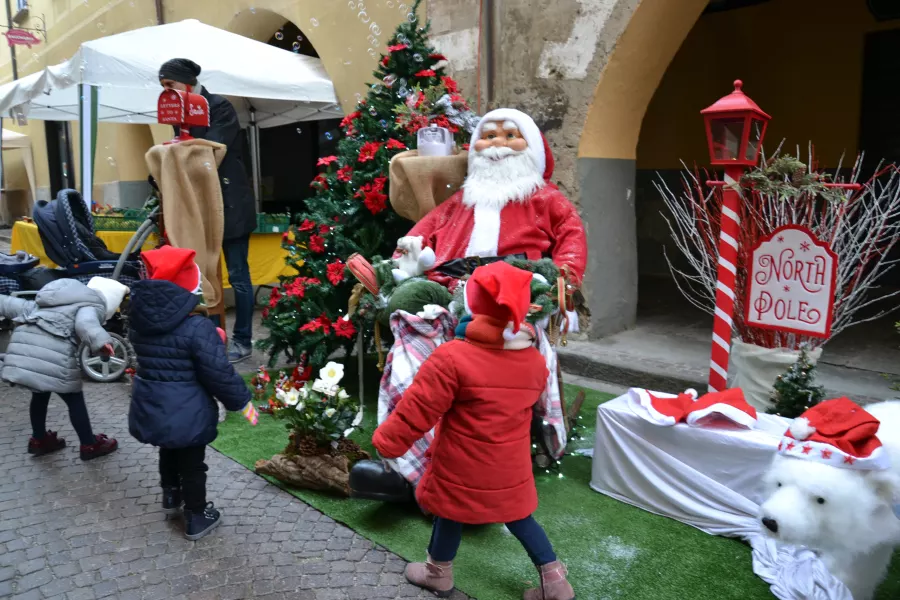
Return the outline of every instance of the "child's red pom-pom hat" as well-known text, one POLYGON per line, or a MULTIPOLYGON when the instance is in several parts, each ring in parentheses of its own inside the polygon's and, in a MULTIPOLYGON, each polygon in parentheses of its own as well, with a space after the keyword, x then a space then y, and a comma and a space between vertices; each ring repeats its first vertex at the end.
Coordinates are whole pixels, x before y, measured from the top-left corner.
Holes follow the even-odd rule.
POLYGON ((806 411, 792 423, 779 446, 779 452, 783 455, 817 461, 839 467, 866 470, 886 469, 890 467, 890 460, 877 435, 880 421, 846 397, 822 402, 806 411))
POLYGON ((158 249, 142 252, 141 257, 146 267, 149 279, 169 281, 193 293, 200 293, 202 282, 199 267, 194 261, 196 254, 195 250, 164 246, 158 249))
POLYGON ((485 266, 478 267, 466 283, 465 290, 466 307, 471 314, 487 316, 506 323, 512 323, 512 332, 516 333, 528 314, 531 301, 531 284, 533 275, 529 272, 514 267, 504 262, 495 262, 485 266))

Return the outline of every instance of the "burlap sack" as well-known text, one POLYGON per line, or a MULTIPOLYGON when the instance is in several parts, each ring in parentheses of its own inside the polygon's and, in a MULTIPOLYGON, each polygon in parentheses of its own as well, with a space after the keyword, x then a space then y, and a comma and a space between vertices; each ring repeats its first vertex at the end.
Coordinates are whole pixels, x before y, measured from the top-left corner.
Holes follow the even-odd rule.
POLYGON ((390 201, 393 208, 400 216, 416 222, 460 189, 467 175, 468 152, 463 152, 445 157, 420 157, 415 149, 396 155, 391 161, 389 170, 390 180, 390 201))
POLYGON ((216 283, 223 238, 224 216, 223 198, 217 169, 225 155, 227 149, 224 145, 200 139, 196 139, 172 144, 154 146, 145 154, 145 160, 151 173, 159 186, 167 238, 173 247, 193 249, 196 253, 196 261, 202 273, 204 300, 210 309, 217 306, 221 301, 216 283))

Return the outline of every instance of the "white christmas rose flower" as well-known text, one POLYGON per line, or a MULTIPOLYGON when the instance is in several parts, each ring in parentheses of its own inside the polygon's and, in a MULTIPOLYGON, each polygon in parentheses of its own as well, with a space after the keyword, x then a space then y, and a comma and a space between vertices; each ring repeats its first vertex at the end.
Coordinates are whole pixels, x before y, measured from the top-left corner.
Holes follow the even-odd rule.
POLYGON ((302 399, 307 399, 309 396, 309 391, 305 384, 304 386, 299 389, 299 394, 302 399))
POLYGON ((340 389, 338 393, 338 398, 344 400, 344 399, 348 399, 350 396, 344 389, 340 389))
POLYGON ((319 379, 328 386, 336 385, 340 382, 344 375, 344 367, 342 364, 334 362, 329 362, 319 371, 319 379))
POLYGON ((325 416, 329 418, 333 416, 336 412, 336 409, 332 408, 329 408, 324 411, 325 416))
POLYGON ((299 412, 303 411, 303 410, 305 407, 305 403, 301 401, 295 406, 295 410, 299 412))
POLYGON ((285 398, 285 392, 286 391, 281 388, 277 388, 275 393, 276 397, 276 399, 282 402, 284 402, 285 398))
POLYGON ((285 393, 284 398, 284 402, 289 406, 294 406, 298 403, 300 399, 300 395, 299 391, 295 389, 292 389, 285 393))

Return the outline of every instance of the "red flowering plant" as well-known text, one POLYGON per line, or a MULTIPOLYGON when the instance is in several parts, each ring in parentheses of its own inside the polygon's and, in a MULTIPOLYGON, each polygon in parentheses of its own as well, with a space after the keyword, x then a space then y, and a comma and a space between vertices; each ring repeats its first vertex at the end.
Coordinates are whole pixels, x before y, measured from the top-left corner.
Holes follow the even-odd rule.
MULTIPOLYGON (((391 158, 416 146, 416 131, 433 123, 453 131, 458 144, 466 143, 477 121, 445 70, 446 58, 435 51, 428 39, 430 25, 404 21, 396 30, 377 66, 368 94, 343 118, 336 154, 318 159, 319 172, 311 183, 315 195, 306 202, 306 209, 295 216, 295 224, 281 243, 288 252, 287 262, 297 273, 281 279, 282 289, 272 295, 262 321, 269 335, 257 344, 270 355, 270 364, 275 364, 284 353, 293 364, 307 351, 311 368, 320 369, 337 349, 348 349, 355 343, 359 330, 371 337, 373 328, 360 322, 358 313, 351 319, 346 318, 349 298, 356 282, 346 269, 347 259, 356 252, 367 257, 390 256, 397 242, 412 226, 391 210, 388 171, 391 158)), ((410 11, 417 15, 418 0, 410 11)))

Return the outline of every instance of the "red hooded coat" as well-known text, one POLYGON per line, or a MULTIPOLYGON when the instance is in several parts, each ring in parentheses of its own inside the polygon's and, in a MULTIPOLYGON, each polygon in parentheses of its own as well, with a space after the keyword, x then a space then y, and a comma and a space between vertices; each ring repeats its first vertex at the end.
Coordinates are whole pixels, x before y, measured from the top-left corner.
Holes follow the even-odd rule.
POLYGON ((398 458, 437 424, 435 438, 429 450, 431 461, 416 490, 417 498, 422 508, 437 516, 468 524, 506 523, 529 517, 537 509, 537 494, 532 471, 530 431, 534 406, 545 386, 548 374, 544 359, 537 349, 504 350, 502 333, 507 322, 478 315, 466 328, 466 340, 456 340, 440 345, 422 366, 394 412, 375 432, 372 442, 384 458, 398 458))

